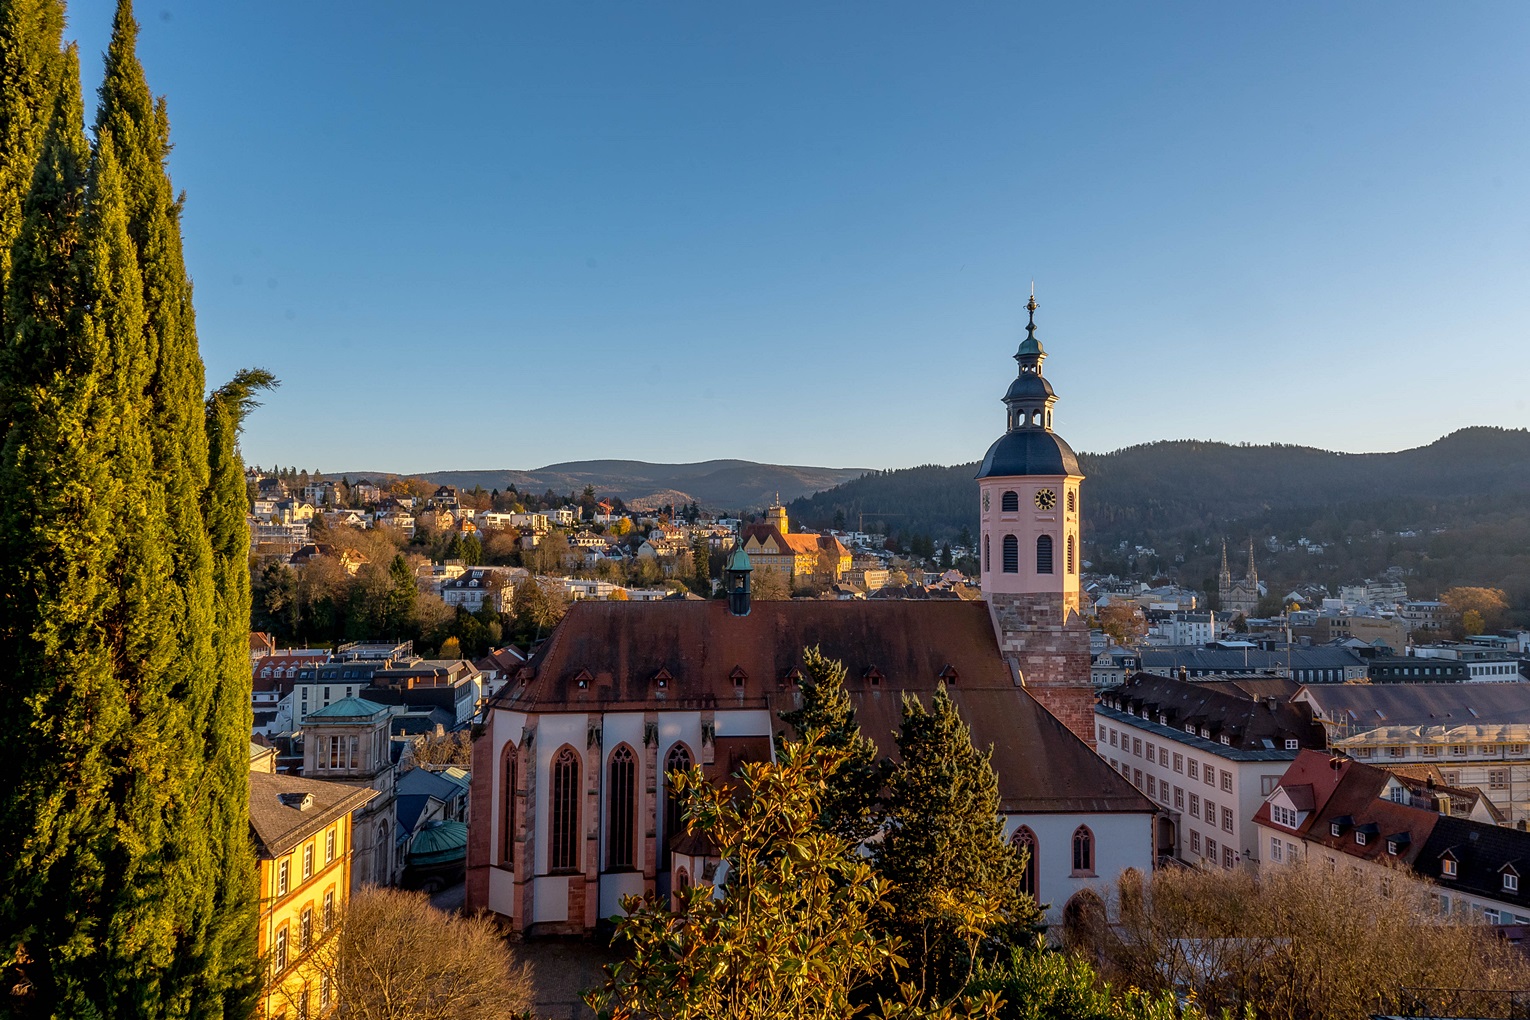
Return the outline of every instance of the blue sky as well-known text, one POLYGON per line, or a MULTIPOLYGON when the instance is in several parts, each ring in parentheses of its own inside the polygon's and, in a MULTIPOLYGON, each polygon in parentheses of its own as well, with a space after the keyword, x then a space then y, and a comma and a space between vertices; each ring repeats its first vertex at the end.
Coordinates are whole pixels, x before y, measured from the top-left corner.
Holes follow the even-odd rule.
MULTIPOLYGON (((140 2, 141 54, 154 90, 167 96, 208 381, 259 363, 284 381, 246 430, 246 459, 333 471, 521 467, 596 457, 689 461, 720 457, 872 468, 977 459, 997 434, 1032 277, 1062 434, 1079 450, 1102 451, 1167 437, 1298 443, 1355 451, 1416 447, 1466 424, 1525 426, 1530 330, 1530 5, 1520 3, 1166 4, 584 2, 580 3, 140 2)), ((112 4, 97 0, 70 5, 90 89, 98 83, 112 4)))

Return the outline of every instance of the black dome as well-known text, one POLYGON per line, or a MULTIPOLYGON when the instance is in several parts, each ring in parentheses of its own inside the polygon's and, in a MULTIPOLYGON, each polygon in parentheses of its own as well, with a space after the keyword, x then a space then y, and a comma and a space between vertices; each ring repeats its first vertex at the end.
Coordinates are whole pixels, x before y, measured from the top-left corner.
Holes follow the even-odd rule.
POLYGON ((1067 443, 1054 433, 1038 429, 1017 429, 1004 434, 991 446, 983 460, 976 478, 1012 476, 1050 475, 1081 475, 1076 456, 1067 443))
POLYGON ((1056 396, 1050 384, 1043 376, 1031 373, 1022 373, 1011 385, 1003 398, 1005 402, 1043 399, 1056 396))

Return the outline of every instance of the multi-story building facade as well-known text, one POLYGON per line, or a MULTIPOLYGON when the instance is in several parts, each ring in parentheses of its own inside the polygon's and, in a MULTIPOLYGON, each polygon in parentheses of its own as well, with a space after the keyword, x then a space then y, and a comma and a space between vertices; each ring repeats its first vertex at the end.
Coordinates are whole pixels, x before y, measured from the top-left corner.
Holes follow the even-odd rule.
POLYGON ((1162 675, 1184 675, 1191 678, 1270 670, 1304 684, 1337 683, 1366 679, 1366 661, 1347 648, 1288 645, 1264 647, 1251 643, 1222 642, 1216 647, 1189 646, 1145 648, 1142 655, 1142 669, 1162 675))
POLYGON ((1288 702, 1297 685, 1285 679, 1189 682, 1139 673, 1120 686, 1104 691, 1095 709, 1096 752, 1162 808, 1158 837, 1159 855, 1208 866, 1231 867, 1259 861, 1260 851, 1252 821, 1253 814, 1303 747, 1322 747, 1324 734, 1305 708, 1288 702))
POLYGON ((471 612, 479 612, 487 601, 496 613, 509 611, 514 589, 511 573, 495 568, 472 567, 455 577, 442 582, 440 586, 441 597, 447 606, 464 608, 471 612))
POLYGON ((790 533, 786 508, 777 502, 766 509, 764 522, 748 526, 740 533, 740 542, 756 570, 770 570, 779 574, 790 584, 818 583, 831 584, 841 580, 852 567, 852 554, 834 535, 810 533, 790 533))
POLYGON ((1383 768, 1431 765, 1439 768, 1446 786, 1480 790, 1510 822, 1530 821, 1530 685, 1426 682, 1304 687, 1292 700, 1309 705, 1315 719, 1323 725, 1330 748, 1362 762, 1383 768))
POLYGON ((257 858, 258 904, 257 951, 269 968, 257 1005, 257 1017, 326 1017, 337 1004, 328 968, 318 965, 319 954, 335 935, 351 889, 353 814, 376 795, 371 789, 253 770, 250 776, 250 825, 257 858))
POLYGON ((1392 881, 1417 881, 1429 884, 1432 900, 1443 915, 1497 924, 1530 924, 1530 882, 1522 881, 1530 870, 1530 832, 1443 814, 1413 804, 1386 771, 1317 751, 1302 751, 1254 815, 1266 867, 1276 867, 1306 859, 1321 861, 1335 871, 1344 868, 1352 881, 1378 883, 1384 892, 1392 881))
POLYGON ((370 791, 370 795, 354 816, 354 857, 351 874, 354 887, 365 884, 392 885, 400 872, 406 847, 400 845, 396 831, 395 767, 391 755, 390 719, 396 710, 356 697, 349 697, 311 713, 304 724, 303 775, 370 791))

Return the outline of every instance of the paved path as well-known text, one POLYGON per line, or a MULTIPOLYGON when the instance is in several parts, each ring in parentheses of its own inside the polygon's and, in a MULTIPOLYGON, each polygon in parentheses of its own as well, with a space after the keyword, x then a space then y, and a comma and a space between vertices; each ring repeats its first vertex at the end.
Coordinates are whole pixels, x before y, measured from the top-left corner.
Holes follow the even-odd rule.
POLYGON ((512 947, 517 960, 532 964, 535 993, 534 1013, 538 1020, 592 1020, 594 1014, 579 997, 583 991, 599 986, 603 980, 601 968, 614 957, 611 950, 596 943, 578 939, 541 938, 516 944, 512 947))

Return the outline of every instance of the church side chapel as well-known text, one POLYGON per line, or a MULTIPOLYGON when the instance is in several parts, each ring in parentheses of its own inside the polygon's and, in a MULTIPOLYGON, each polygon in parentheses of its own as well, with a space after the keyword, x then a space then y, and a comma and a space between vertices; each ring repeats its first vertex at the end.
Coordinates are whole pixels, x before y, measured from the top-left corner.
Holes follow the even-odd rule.
POLYGON ((583 934, 620 911, 621 897, 712 881, 717 862, 682 831, 679 804, 667 787, 666 773, 698 764, 709 779, 722 782, 744 762, 770 759, 783 712, 799 708, 804 648, 844 663, 860 729, 886 757, 895 757, 903 693, 926 703, 944 683, 980 749, 991 746, 1007 834, 1031 852, 1024 882, 1055 923, 1074 897, 1109 896, 1109 888, 1126 867, 1148 872, 1154 865, 1154 804, 1094 754, 1087 628, 1079 615, 1080 473, 1075 455, 1051 427, 1056 394, 1041 373, 1045 353, 1036 337, 1034 295, 1017 378, 1006 393, 1007 429, 988 451, 978 475, 984 602, 750 600, 751 559, 741 546, 728 561, 725 601, 577 602, 530 662, 493 698, 474 752, 466 907, 491 910, 524 934, 583 934))

